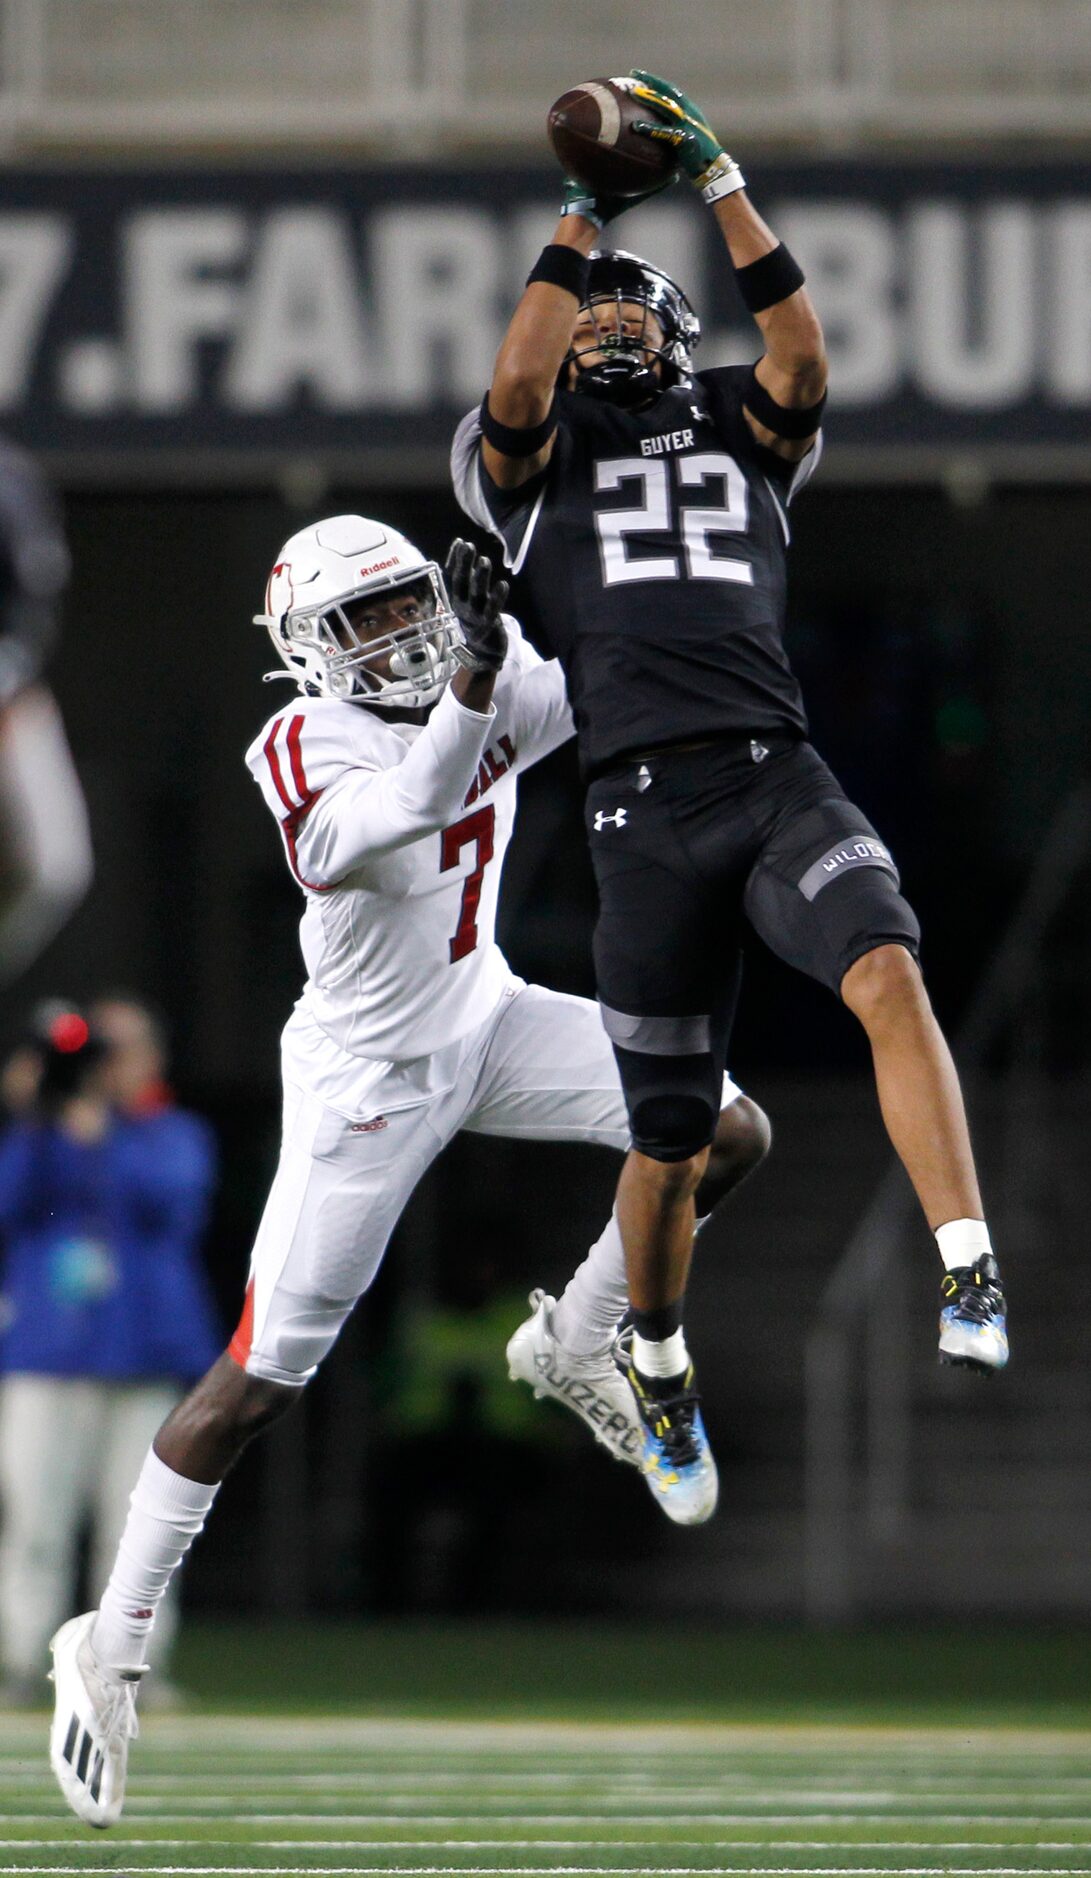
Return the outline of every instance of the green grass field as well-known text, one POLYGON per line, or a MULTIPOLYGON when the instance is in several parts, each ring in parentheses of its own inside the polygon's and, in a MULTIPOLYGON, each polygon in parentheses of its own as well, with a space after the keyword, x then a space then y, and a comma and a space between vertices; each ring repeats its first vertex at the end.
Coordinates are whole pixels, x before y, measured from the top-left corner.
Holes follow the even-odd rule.
POLYGON ((202 1707, 182 1717, 148 1716, 133 1751, 125 1818, 108 1834, 82 1827, 66 1810, 45 1763, 45 1715, 10 1717, 0 1724, 0 1871, 71 1874, 387 1873, 426 1878, 441 1874, 639 1874, 641 1878, 749 1874, 1070 1874, 1091 1872, 1091 1737, 1084 1639, 997 1633, 993 1646, 968 1652, 966 1636, 811 1638, 770 1633, 659 1635, 652 1645, 637 1632, 452 1626, 191 1632, 179 1664, 202 1707), (966 1687, 978 1664, 981 1700, 966 1687), (289 1713, 293 1682, 302 1707, 289 1713))
POLYGON ((124 1822, 107 1835, 82 1827, 66 1814, 41 1758, 41 1726, 8 1724, 0 1767, 5 1797, 0 1854, 4 1871, 74 1873, 388 1873, 647 1874, 1082 1873, 1091 1870, 1091 1737, 1055 1732, 977 1734, 933 1731, 532 1724, 206 1716, 198 1719, 149 1721, 135 1750, 124 1822))

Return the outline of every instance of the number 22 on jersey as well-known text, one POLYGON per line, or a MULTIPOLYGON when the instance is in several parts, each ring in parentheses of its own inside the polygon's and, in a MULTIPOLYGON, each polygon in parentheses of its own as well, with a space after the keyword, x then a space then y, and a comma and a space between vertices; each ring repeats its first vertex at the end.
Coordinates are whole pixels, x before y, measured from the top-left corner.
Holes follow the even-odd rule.
POLYGON ((747 479, 735 459, 723 452, 701 452, 672 458, 627 457, 595 461, 595 493, 618 490, 623 483, 640 480, 642 498, 638 506, 594 511, 605 586, 648 580, 707 579, 753 584, 753 571, 748 561, 713 552, 712 535, 745 533, 748 523, 747 479), (681 513, 681 554, 685 562, 684 576, 678 551, 632 557, 628 537, 663 534, 671 539, 662 545, 673 550, 679 538, 676 514, 681 513), (683 492, 695 490, 713 494, 718 484, 721 502, 692 507, 683 501, 683 492))
POLYGON ((440 873, 457 867, 464 849, 472 844, 476 847, 474 866, 463 882, 459 917, 455 932, 449 942, 450 963, 454 964, 475 950, 479 941, 476 917, 481 895, 484 872, 494 853, 495 807, 491 804, 478 809, 441 832, 440 873))

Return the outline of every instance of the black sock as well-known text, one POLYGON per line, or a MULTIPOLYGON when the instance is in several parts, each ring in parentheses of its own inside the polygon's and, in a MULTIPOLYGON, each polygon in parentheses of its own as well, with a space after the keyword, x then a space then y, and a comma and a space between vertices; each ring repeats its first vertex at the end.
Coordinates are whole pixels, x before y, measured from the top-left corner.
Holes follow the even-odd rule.
POLYGON ((682 1324, 683 1299, 679 1298, 673 1303, 647 1311, 632 1308, 630 1313, 633 1326, 638 1335, 650 1342, 662 1342, 679 1330, 682 1324))

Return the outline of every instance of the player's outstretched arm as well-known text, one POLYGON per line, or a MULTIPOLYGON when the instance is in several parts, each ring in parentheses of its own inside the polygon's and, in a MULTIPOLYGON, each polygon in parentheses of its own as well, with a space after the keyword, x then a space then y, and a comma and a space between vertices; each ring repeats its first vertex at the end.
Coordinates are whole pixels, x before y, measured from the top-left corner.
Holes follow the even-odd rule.
POLYGON ((762 332, 766 351, 755 367, 752 394, 743 408, 756 439, 789 461, 799 461, 810 449, 819 426, 826 387, 827 365, 822 330, 801 270, 748 200, 740 166, 724 151, 701 110, 680 89, 648 72, 636 70, 637 91, 655 116, 633 129, 653 140, 667 142, 677 151, 679 164, 713 210, 732 260, 740 293, 762 332))
POLYGON ((482 418, 483 429, 482 456, 487 472, 498 487, 516 489, 548 464, 556 432, 551 415, 556 382, 571 342, 578 311, 587 291, 587 261, 605 222, 661 191, 662 181, 639 196, 623 198, 598 194, 580 182, 564 180, 562 214, 556 230, 531 273, 500 348, 482 418))
POLYGON ((507 650, 507 634, 501 613, 509 591, 507 580, 494 580, 491 561, 465 540, 455 539, 449 548, 444 572, 451 606, 460 625, 461 641, 452 650, 460 668, 452 680, 453 693, 468 710, 486 713, 491 705, 495 679, 504 664, 507 650))
POLYGON ((549 460, 556 432, 551 419, 555 383, 569 346, 586 285, 588 256, 593 248, 601 225, 591 217, 592 202, 582 198, 571 212, 563 212, 554 235, 532 271, 500 347, 483 413, 482 460, 493 482, 503 488, 515 488, 539 472, 549 460))

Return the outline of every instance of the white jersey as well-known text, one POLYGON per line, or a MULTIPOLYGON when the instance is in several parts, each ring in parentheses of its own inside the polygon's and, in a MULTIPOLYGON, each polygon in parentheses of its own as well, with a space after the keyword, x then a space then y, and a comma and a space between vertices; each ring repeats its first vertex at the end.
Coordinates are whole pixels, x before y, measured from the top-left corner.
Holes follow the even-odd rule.
POLYGON ((300 937, 308 976, 302 1007, 332 1045, 352 1058, 395 1062, 427 1056, 461 1039, 483 1022, 515 980, 494 939, 500 872, 514 822, 517 774, 574 734, 561 668, 540 658, 507 615, 508 651, 488 715, 467 710, 448 687, 423 725, 394 721, 375 709, 327 698, 296 698, 267 724, 247 752, 247 762, 281 830, 289 863, 307 898, 300 937))

